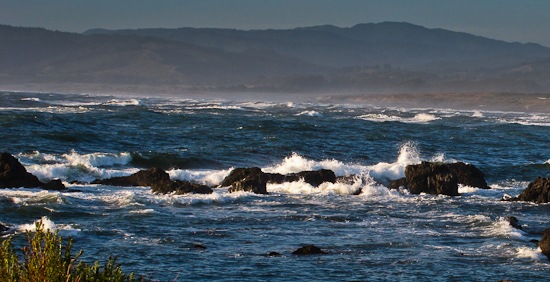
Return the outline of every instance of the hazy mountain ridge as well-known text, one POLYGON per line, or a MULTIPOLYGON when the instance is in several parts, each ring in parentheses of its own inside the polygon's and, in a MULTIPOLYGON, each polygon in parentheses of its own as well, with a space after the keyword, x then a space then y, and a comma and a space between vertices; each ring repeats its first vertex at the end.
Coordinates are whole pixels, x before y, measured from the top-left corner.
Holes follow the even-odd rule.
POLYGON ((14 85, 21 83, 82 83, 112 85, 184 86, 199 89, 239 91, 345 91, 381 93, 450 92, 550 92, 550 48, 535 44, 511 43, 443 29, 430 29, 407 23, 381 23, 377 24, 361 24, 347 28, 326 25, 285 30, 242 30, 201 28, 114 30, 93 29, 81 34, 0 25, 0 83, 14 85))

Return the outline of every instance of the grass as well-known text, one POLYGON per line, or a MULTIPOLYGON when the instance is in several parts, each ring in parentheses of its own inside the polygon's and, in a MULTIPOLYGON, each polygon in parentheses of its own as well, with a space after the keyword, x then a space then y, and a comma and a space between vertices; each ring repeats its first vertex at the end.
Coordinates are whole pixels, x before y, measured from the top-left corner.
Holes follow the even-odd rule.
POLYGON ((92 266, 78 260, 82 253, 81 251, 74 255, 71 253, 73 244, 71 238, 68 238, 66 244, 63 244, 63 238, 59 235, 57 231, 44 230, 42 222, 39 220, 36 224, 36 232, 26 231, 28 245, 22 248, 22 259, 18 256, 11 243, 11 237, 3 241, 0 248, 0 276, 2 280, 7 282, 16 281, 33 282, 42 281, 47 282, 68 281, 110 281, 114 282, 123 281, 143 281, 143 278, 135 278, 133 273, 128 275, 123 272, 119 265, 116 264, 116 258, 110 257, 102 268, 97 260, 92 266))

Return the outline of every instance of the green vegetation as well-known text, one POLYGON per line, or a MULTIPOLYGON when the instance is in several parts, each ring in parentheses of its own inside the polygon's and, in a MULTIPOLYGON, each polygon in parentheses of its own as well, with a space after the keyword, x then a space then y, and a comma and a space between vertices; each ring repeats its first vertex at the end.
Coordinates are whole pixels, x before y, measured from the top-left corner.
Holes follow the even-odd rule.
POLYGON ((41 221, 36 223, 36 233, 27 232, 27 239, 29 245, 22 248, 23 260, 20 260, 17 254, 12 247, 11 237, 3 241, 0 250, 0 276, 3 281, 30 281, 28 282, 43 281, 53 282, 61 281, 142 281, 142 278, 136 279, 133 273, 126 275, 116 263, 116 259, 110 257, 102 268, 96 260, 95 265, 88 265, 81 261, 77 263, 77 261, 82 254, 82 250, 75 255, 71 254, 72 244, 72 239, 68 238, 67 243, 63 246, 63 238, 59 236, 57 231, 53 233, 49 230, 44 231, 43 226, 41 221))

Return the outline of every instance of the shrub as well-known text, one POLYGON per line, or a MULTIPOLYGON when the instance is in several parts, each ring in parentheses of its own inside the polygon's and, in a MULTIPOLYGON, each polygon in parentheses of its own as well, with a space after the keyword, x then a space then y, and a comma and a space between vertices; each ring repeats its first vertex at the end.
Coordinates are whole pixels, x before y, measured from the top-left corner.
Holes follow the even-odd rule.
POLYGON ((82 250, 73 256, 71 253, 73 243, 71 238, 68 238, 67 243, 63 246, 63 238, 59 236, 58 231, 52 232, 49 230, 44 231, 42 221, 36 222, 36 232, 34 233, 27 231, 28 246, 22 247, 23 260, 20 260, 12 246, 11 237, 2 242, 0 250, 0 276, 3 281, 22 281, 29 282, 42 281, 46 282, 67 281, 110 281, 114 282, 123 281, 143 281, 142 278, 136 279, 133 273, 126 275, 116 263, 116 258, 109 257, 103 268, 99 266, 99 262, 96 261, 94 265, 88 265, 81 261, 76 264, 77 261, 82 254, 82 250))

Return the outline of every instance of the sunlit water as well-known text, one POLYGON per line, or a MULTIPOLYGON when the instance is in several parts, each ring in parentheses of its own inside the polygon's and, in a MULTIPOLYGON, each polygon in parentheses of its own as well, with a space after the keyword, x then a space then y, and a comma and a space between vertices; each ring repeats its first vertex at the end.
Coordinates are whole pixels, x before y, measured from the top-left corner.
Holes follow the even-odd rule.
POLYGON ((550 118, 548 114, 388 108, 380 108, 361 105, 332 105, 315 103, 242 101, 15 93, 0 93, 0 126, 1 150, 15 155, 28 170, 42 179, 61 178, 68 188, 81 192, 51 192, 34 189, 0 189, 0 221, 13 228, 16 244, 24 241, 24 230, 33 229, 35 221, 42 219, 48 228, 60 230, 61 235, 74 237, 76 249, 83 249, 86 262, 116 256, 123 269, 159 281, 214 280, 243 281, 291 281, 302 280, 333 281, 428 280, 495 281, 503 279, 534 281, 547 279, 550 263, 531 240, 540 238, 540 232, 548 226, 549 205, 499 201, 505 195, 517 196, 536 176, 550 176, 550 118), (287 173, 327 168, 339 175, 360 175, 354 184, 324 184, 315 188, 303 182, 268 185, 269 196, 246 193, 228 193, 227 187, 217 188, 209 195, 155 195, 146 187, 121 187, 69 184, 73 180, 89 182, 95 179, 127 175, 152 166, 163 167, 172 178, 216 185, 235 167, 259 166, 266 172, 287 173), (405 166, 423 161, 461 161, 474 164, 485 173, 491 190, 460 187, 461 196, 410 195, 405 191, 390 191, 381 184, 403 176, 405 166), (304 244, 316 244, 328 255, 298 256, 290 254, 304 244), (514 229, 504 219, 508 216, 517 216, 525 231, 514 229), (282 256, 266 256, 270 252, 278 252, 282 256))

